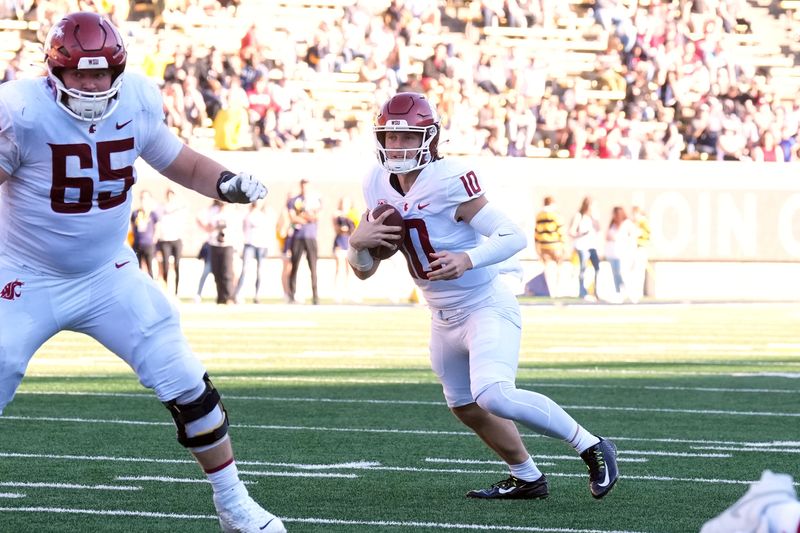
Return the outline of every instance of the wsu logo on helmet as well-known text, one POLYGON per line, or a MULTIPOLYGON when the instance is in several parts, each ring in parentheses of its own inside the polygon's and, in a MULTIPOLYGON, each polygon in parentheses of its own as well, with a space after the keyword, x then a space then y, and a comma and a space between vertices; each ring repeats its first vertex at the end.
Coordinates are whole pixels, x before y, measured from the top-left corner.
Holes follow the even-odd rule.
POLYGON ((21 288, 25 283, 17 279, 17 280, 10 282, 5 285, 0 293, 0 298, 8 300, 13 300, 21 296, 21 288))

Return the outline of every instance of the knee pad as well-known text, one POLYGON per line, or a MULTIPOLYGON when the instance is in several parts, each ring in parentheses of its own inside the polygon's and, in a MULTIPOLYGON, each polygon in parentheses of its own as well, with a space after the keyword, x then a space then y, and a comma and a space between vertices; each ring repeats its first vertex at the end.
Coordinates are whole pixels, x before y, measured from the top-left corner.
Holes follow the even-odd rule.
POLYGON ((173 417, 177 430, 177 441, 186 448, 194 448, 211 445, 227 435, 229 424, 227 412, 221 402, 220 395, 209 379, 208 374, 204 374, 203 379, 205 390, 198 398, 188 403, 180 404, 175 400, 163 402, 173 417), (209 418, 210 427, 199 433, 191 435, 187 434, 187 424, 203 420, 205 418, 209 418), (221 423, 212 418, 217 412, 217 406, 222 412, 221 423))
POLYGON ((505 382, 495 382, 480 393, 476 399, 476 403, 484 410, 492 414, 500 417, 513 419, 510 402, 509 395, 516 388, 513 383, 505 382))

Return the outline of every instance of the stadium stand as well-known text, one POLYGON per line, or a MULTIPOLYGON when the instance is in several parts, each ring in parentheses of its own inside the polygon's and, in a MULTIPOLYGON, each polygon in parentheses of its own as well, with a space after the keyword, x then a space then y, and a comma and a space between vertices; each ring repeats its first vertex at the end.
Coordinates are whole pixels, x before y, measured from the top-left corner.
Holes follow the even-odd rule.
MULTIPOLYGON (((368 141, 373 111, 386 96, 398 90, 422 90, 439 105, 450 140, 442 149, 456 153, 496 153, 509 156, 686 159, 751 159, 767 129, 780 141, 785 160, 796 160, 800 122, 800 70, 796 65, 800 48, 800 3, 795 0, 572 0, 563 3, 534 0, 439 0, 435 2, 416 0, 170 0, 160 1, 85 3, 84 8, 99 5, 124 29, 131 45, 129 66, 156 79, 180 111, 186 77, 194 77, 207 109, 202 119, 175 120, 177 131, 199 145, 214 143, 214 117, 240 89, 230 81, 237 77, 249 99, 249 119, 253 140, 242 149, 325 150, 368 141), (725 146, 728 130, 745 140, 739 151, 725 146)), ((25 9, 6 10, 0 23, 0 60, 5 78, 41 74, 41 39, 66 2, 44 2, 25 9)))

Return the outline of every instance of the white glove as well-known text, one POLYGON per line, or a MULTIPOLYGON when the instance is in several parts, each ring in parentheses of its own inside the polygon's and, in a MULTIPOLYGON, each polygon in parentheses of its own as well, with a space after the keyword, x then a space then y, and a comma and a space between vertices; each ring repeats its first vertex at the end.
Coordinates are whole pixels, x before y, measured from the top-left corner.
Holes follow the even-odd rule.
POLYGON ((251 203, 263 198, 267 195, 267 189, 265 185, 251 175, 247 173, 242 172, 235 174, 229 171, 223 171, 217 183, 217 189, 220 199, 233 203, 251 203))

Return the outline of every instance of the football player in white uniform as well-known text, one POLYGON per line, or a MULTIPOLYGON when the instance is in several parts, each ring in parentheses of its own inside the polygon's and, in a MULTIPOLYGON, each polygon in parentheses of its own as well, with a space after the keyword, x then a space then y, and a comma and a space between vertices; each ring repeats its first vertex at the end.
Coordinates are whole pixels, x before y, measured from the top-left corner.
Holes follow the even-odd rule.
POLYGON ((164 124, 161 98, 157 87, 139 75, 125 74, 126 50, 118 30, 106 19, 95 13, 79 12, 65 16, 50 29, 45 45, 47 77, 9 82, 0 86, 0 331, 0 413, 12 399, 34 352, 61 329, 82 332, 96 339, 131 366, 144 386, 152 389, 174 418, 179 442, 194 454, 213 487, 213 499, 223 531, 285 532, 282 521, 256 504, 239 478, 228 434, 228 417, 217 392, 200 361, 193 355, 180 329, 178 313, 153 280, 139 271, 134 253, 125 243, 136 176, 133 163, 140 156, 169 179, 207 196, 237 203, 250 203, 267 195, 265 185, 248 174, 230 172, 222 165, 184 145, 164 124))
POLYGON ((467 492, 468 498, 534 499, 548 497, 547 477, 537 468, 521 439, 515 421, 543 435, 562 439, 576 450, 588 467, 590 492, 594 498, 604 498, 618 479, 615 444, 589 433, 549 397, 515 387, 521 332, 520 310, 516 298, 498 276, 498 265, 527 246, 524 234, 501 210, 488 203, 477 172, 469 166, 441 159, 438 153, 440 127, 437 114, 423 94, 399 93, 383 104, 374 127, 379 164, 362 184, 366 203, 370 210, 381 204, 390 204, 403 215, 405 231, 383 224, 391 209, 372 220, 366 213, 351 237, 348 259, 360 280, 371 277, 381 263, 368 252, 371 248, 396 244, 405 256, 411 277, 422 291, 432 313, 430 348, 431 365, 442 385, 445 399, 452 412, 508 464, 511 476, 487 488, 467 492))

